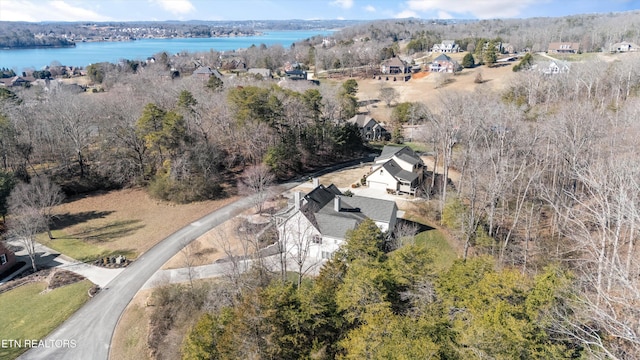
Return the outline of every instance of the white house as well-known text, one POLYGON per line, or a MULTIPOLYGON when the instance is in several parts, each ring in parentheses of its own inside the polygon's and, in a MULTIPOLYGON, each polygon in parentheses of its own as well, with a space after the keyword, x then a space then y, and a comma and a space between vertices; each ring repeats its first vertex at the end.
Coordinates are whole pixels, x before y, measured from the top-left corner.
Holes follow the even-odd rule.
POLYGON ((434 44, 432 48, 432 52, 441 53, 452 53, 459 52, 460 50, 459 45, 454 42, 456 41, 452 40, 443 40, 442 43, 438 44, 434 44))
POLYGON ((417 187, 423 180, 424 172, 424 163, 420 157, 412 150, 406 146, 403 147, 389 146, 384 147, 380 156, 374 159, 374 164, 369 175, 366 176, 366 183, 369 188, 375 188, 388 191, 414 194, 417 187))
POLYGON ((330 258, 344 241, 348 230, 354 229, 363 221, 368 218, 373 220, 382 231, 389 231, 395 228, 397 212, 397 206, 393 201, 357 196, 348 197, 342 194, 338 188, 333 185, 327 187, 320 185, 304 196, 297 191, 294 195, 293 205, 275 215, 281 249, 294 261, 305 261, 309 263, 318 263, 330 258))
POLYGON ((617 52, 632 52, 639 51, 640 49, 640 48, 637 44, 625 41, 611 45, 611 51, 612 53, 617 52))
POLYGON ((551 60, 546 66, 542 65, 540 69, 543 73, 548 74, 556 74, 565 73, 569 72, 570 68, 570 66, 568 62, 557 60, 551 60))

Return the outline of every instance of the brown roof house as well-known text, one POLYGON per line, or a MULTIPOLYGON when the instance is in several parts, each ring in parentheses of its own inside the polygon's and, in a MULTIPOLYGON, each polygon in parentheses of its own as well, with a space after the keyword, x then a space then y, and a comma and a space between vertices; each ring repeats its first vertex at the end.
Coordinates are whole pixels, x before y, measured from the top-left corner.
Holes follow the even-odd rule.
POLYGON ((6 273, 16 262, 15 254, 4 245, 4 243, 0 242, 0 278, 10 274, 6 273))
POLYGON ((558 42, 554 42, 549 44, 548 51, 546 51, 550 54, 576 54, 580 52, 580 43, 558 42))
POLYGON ((452 59, 448 56, 443 53, 434 59, 432 63, 430 64, 429 69, 430 72, 442 72, 451 73, 459 71, 462 69, 461 65, 457 61, 452 59))
POLYGON ((397 219, 397 206, 394 201, 358 196, 345 196, 335 185, 325 186, 318 184, 313 190, 304 196, 299 192, 294 193, 293 203, 283 211, 275 215, 275 219, 278 232, 280 249, 287 254, 288 258, 296 262, 304 260, 309 268, 320 264, 331 257, 334 252, 343 244, 348 231, 355 228, 366 219, 371 219, 383 231, 394 231, 397 219))
POLYGON ((404 62, 404 61, 397 57, 393 57, 382 62, 380 70, 382 74, 402 74, 409 73, 411 67, 404 62))
POLYGON ((363 114, 359 114, 346 121, 356 125, 360 131, 361 135, 363 139, 368 141, 373 140, 387 140, 390 136, 389 132, 381 125, 376 120, 369 116, 363 114))

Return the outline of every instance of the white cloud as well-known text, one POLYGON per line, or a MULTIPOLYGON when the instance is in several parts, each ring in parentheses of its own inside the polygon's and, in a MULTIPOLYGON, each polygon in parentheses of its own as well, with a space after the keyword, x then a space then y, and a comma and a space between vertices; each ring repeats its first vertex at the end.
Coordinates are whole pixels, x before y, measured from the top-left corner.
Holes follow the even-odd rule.
POLYGON ((376 8, 375 7, 371 5, 367 5, 364 9, 365 11, 370 12, 376 12, 376 8))
POLYGON ((28 21, 32 22, 45 21, 107 21, 112 20, 110 17, 102 15, 92 10, 76 6, 65 1, 59 0, 42 2, 30 1, 6 0, 0 0, 0 21, 28 21))
POLYGON ((184 15, 192 12, 196 10, 193 4, 188 0, 151 0, 151 2, 155 3, 161 6, 164 10, 169 12, 175 15, 184 15))
POLYGON ((453 16, 447 12, 445 11, 439 11, 438 14, 438 19, 453 19, 453 16))
POLYGON ((439 17, 442 14, 451 16, 450 13, 469 14, 473 17, 484 19, 497 18, 509 18, 521 16, 524 10, 531 5, 540 3, 540 0, 486 0, 482 1, 474 0, 457 0, 454 7, 450 0, 410 0, 406 2, 409 9, 418 12, 438 12, 439 17))
POLYGON ((409 10, 405 10, 393 16, 396 18, 410 18, 412 17, 417 18, 419 17, 417 13, 414 11, 409 10))
POLYGON ((355 0, 335 0, 331 2, 330 3, 331 6, 336 6, 340 7, 344 9, 349 9, 353 7, 354 1, 355 0))

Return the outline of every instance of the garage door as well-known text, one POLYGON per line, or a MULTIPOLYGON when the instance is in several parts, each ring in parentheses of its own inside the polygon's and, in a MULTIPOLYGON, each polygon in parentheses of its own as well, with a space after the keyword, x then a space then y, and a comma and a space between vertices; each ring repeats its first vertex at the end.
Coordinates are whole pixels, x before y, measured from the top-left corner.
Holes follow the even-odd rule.
POLYGON ((369 188, 375 189, 386 190, 387 186, 387 184, 385 183, 372 181, 368 181, 367 183, 369 188))

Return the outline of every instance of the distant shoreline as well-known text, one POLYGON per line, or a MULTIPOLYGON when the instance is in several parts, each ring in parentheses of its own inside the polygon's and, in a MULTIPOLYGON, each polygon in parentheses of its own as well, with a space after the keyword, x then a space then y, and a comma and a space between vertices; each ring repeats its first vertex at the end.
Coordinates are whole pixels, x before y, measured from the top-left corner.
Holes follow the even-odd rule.
POLYGON ((74 42, 73 44, 61 45, 30 45, 24 46, 4 47, 0 48, 0 50, 11 50, 32 49, 39 49, 60 48, 73 48, 77 46, 74 42))

